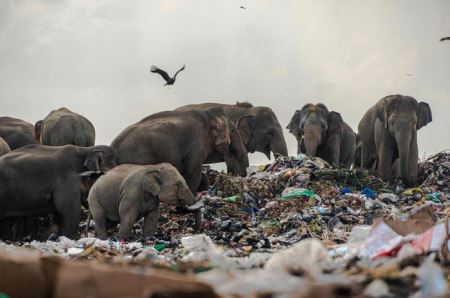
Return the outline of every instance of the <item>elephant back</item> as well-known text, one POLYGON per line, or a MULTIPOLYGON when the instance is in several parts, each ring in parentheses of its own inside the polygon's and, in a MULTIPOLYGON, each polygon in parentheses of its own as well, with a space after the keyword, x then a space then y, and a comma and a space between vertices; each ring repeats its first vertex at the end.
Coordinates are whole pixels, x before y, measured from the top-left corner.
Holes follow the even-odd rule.
POLYGON ((86 118, 81 115, 71 111, 66 108, 60 108, 62 109, 55 110, 49 113, 47 117, 43 119, 41 126, 41 131, 40 140, 42 144, 53 146, 61 146, 69 144, 84 147, 89 147, 95 145, 95 129, 91 122, 86 118))

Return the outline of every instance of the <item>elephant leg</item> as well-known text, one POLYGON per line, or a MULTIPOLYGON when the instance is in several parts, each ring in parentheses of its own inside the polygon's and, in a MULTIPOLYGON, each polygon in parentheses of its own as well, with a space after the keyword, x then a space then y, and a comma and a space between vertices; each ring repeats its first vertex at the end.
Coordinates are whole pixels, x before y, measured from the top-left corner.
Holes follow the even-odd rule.
POLYGON ((378 161, 378 173, 380 178, 385 181, 389 180, 391 177, 392 172, 393 154, 394 153, 392 148, 393 147, 388 144, 383 144, 380 149, 378 161))
POLYGON ((104 240, 107 239, 107 224, 106 213, 104 209, 93 201, 91 201, 90 211, 95 224, 94 228, 95 228, 97 238, 104 240))
POLYGON ((143 234, 144 238, 149 238, 154 236, 156 231, 159 217, 159 208, 156 208, 156 209, 149 212, 145 217, 144 221, 143 234))
POLYGON ((360 164, 362 169, 365 169, 370 170, 372 165, 373 157, 370 150, 368 149, 366 145, 362 144, 361 149, 361 162, 360 164))
POLYGON ((126 212, 121 212, 120 215, 120 226, 118 236, 118 238, 122 240, 125 239, 130 238, 132 233, 132 229, 138 218, 139 214, 137 207, 131 207, 124 211, 126 212))
POLYGON ((186 182, 187 185, 193 194, 195 195, 199 185, 202 178, 201 163, 199 166, 187 167, 187 170, 186 170, 181 173, 184 178, 185 178, 186 182))
MULTIPOLYGON (((62 235, 72 239, 76 238, 81 217, 81 213, 80 192, 78 188, 67 185, 62 185, 61 189, 56 189, 53 194, 53 202, 58 216, 61 220, 62 235)), ((75 183, 72 185, 76 185, 75 183)))

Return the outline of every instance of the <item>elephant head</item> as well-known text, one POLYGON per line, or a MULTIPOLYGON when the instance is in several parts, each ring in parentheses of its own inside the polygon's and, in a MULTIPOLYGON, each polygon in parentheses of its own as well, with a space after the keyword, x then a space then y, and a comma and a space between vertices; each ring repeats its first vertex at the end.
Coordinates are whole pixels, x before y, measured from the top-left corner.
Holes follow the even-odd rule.
POLYGON ((197 208, 191 210, 186 207, 193 206, 197 202, 195 197, 190 190, 184 179, 175 167, 167 163, 161 163, 163 164, 156 165, 155 168, 145 174, 143 182, 143 189, 154 197, 158 197, 159 201, 169 205, 181 207, 186 210, 194 211, 195 221, 195 228, 196 230, 200 229, 202 218, 201 210, 197 208))
POLYGON ((171 205, 184 207, 186 206, 190 206, 196 203, 196 198, 189 189, 184 179, 175 167, 167 163, 158 164, 144 175, 143 187, 145 191, 156 197, 158 197, 161 202, 171 205))
MULTIPOLYGON (((254 107, 250 105, 247 108, 247 114, 242 116, 236 121, 236 125, 244 142, 248 152, 253 153, 256 151, 264 153, 269 160, 271 158, 270 153, 273 152, 274 156, 279 155, 287 156, 288 155, 286 142, 285 141, 282 128, 278 121, 277 117, 271 109, 267 107, 254 107)), ((238 103, 238 107, 243 105, 238 103)))
POLYGON ((79 149, 85 151, 85 158, 83 164, 83 171, 88 173, 93 172, 105 172, 115 167, 117 164, 115 156, 115 152, 113 148, 109 146, 101 145, 97 145, 99 146, 95 146, 84 148, 79 149))
POLYGON ((317 156, 317 152, 320 146, 324 144, 329 138, 340 133, 344 123, 340 114, 332 111, 330 112, 325 105, 318 103, 320 104, 306 104, 301 110, 297 110, 294 114, 286 128, 295 136, 298 142, 298 153, 305 153, 309 156, 317 156))
POLYGON ((383 134, 382 152, 378 154, 387 155, 382 157, 379 157, 379 174, 383 178, 389 177, 394 161, 399 158, 400 175, 402 179, 407 185, 411 186, 416 184, 417 176, 418 151, 417 140, 417 130, 418 130, 432 121, 432 114, 429 104, 422 102, 417 102, 417 100, 408 96, 395 95, 386 97, 379 101, 375 107, 376 118, 381 124, 381 130, 385 132, 383 134))

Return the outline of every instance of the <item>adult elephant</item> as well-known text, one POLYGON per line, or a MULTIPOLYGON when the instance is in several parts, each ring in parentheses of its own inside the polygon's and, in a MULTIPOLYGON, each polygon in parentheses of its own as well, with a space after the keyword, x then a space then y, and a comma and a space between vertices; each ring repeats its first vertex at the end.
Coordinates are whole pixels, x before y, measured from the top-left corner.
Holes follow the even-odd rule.
POLYGON ((62 235, 72 238, 76 237, 80 220, 81 206, 82 193, 85 191, 83 181, 83 177, 113 168, 116 164, 113 148, 106 146, 78 147, 73 145, 59 146, 30 145, 15 150, 0 157, 0 179, 1 183, 0 192, 0 223, 2 233, 0 239, 11 239, 11 234, 5 233, 5 225, 13 224, 15 218, 24 217, 46 216, 53 213, 62 235))
POLYGON ((254 106, 250 103, 245 102, 241 103, 237 102, 235 105, 215 103, 194 104, 185 106, 182 108, 201 109, 215 107, 219 107, 223 109, 225 116, 234 122, 238 130, 248 152, 252 153, 257 152, 264 153, 270 160, 270 154, 287 156, 288 154, 286 143, 283 134, 282 128, 274 112, 269 107, 259 106, 254 106))
POLYGON ((95 131, 94 127, 90 121, 84 117, 64 107, 51 111, 43 120, 36 122, 34 132, 35 136, 43 145, 60 146, 69 144, 84 147, 94 146, 95 142, 95 131))
POLYGON ((287 128, 296 138, 298 142, 298 153, 304 153, 312 157, 317 156, 336 166, 342 166, 348 168, 353 164, 356 146, 356 135, 348 124, 346 124, 339 113, 332 111, 330 112, 326 106, 320 103, 318 104, 306 104, 302 109, 295 112, 287 128))
POLYGON ((128 127, 115 138, 111 145, 117 151, 117 159, 119 164, 137 164, 146 165, 167 162, 175 166, 185 179, 191 191, 195 194, 201 179, 201 167, 211 152, 215 149, 221 153, 228 167, 236 167, 236 161, 229 151, 230 138, 227 122, 221 109, 211 109, 205 112, 195 111, 167 111, 151 115, 128 127))
POLYGON ((407 186, 414 186, 417 182, 418 147, 417 142, 417 130, 418 130, 432 121, 432 114, 429 104, 423 102, 419 102, 412 97, 400 95, 392 95, 384 97, 380 100, 363 115, 358 127, 358 131, 362 141, 361 150, 361 167, 368 169, 376 162, 379 176, 384 180, 390 179, 393 172, 397 172, 394 165, 397 159, 399 175, 407 186))
POLYGON ((0 137, 4 139, 8 144, 11 150, 23 147, 30 144, 34 144, 38 143, 33 137, 33 125, 30 123, 19 119, 8 117, 0 117, 0 137))
POLYGON ((2 138, 0 136, 0 156, 5 154, 11 151, 9 146, 7 142, 2 138))
MULTIPOLYGON (((229 150, 232 155, 236 159, 237 165, 234 167, 228 167, 228 173, 235 174, 246 177, 246 170, 249 165, 248 153, 244 143, 238 130, 234 122, 227 117, 227 123, 229 128, 230 140, 230 146, 229 150)), ((223 154, 214 148, 214 149, 208 156, 204 162, 208 164, 213 163, 224 162, 223 154)), ((188 111, 192 110, 204 112, 208 111, 211 107, 201 106, 187 105, 176 109, 176 111, 188 111)), ((222 107, 212 107, 213 109, 217 109, 222 107)))

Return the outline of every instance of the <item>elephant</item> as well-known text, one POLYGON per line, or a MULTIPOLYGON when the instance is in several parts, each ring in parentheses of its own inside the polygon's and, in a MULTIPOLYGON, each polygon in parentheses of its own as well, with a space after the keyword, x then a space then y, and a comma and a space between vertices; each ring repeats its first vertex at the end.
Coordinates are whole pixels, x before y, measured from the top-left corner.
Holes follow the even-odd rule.
POLYGON ((32 144, 37 144, 38 142, 33 137, 33 125, 30 123, 23 120, 18 119, 9 117, 0 117, 0 137, 4 139, 8 144, 11 150, 13 150, 32 144))
POLYGON ((269 160, 271 158, 270 154, 288 156, 287 146, 283 135, 283 131, 274 112, 269 107, 261 106, 254 106, 250 103, 246 102, 242 103, 238 102, 234 105, 215 103, 210 103, 194 104, 185 106, 182 108, 201 109, 215 107, 222 107, 226 117, 233 121, 238 129, 247 151, 251 153, 258 152, 264 153, 269 160))
POLYGON ((11 150, 7 142, 1 137, 0 138, 0 156, 1 156, 11 151, 11 150))
POLYGON ((317 156, 334 165, 350 168, 354 160, 356 145, 356 135, 348 124, 344 121, 339 113, 334 111, 329 111, 327 107, 323 104, 307 104, 303 106, 301 110, 296 111, 286 128, 296 137, 298 144, 298 148, 297 153, 304 153, 309 156, 313 157, 317 156))
POLYGON ((89 120, 82 116, 64 107, 51 111, 44 119, 36 122, 34 132, 35 137, 44 145, 55 146, 61 146, 70 144, 76 146, 87 147, 94 146, 95 142, 95 128, 89 120))
POLYGON ((211 152, 215 149, 222 154, 227 165, 237 165, 236 159, 229 153, 230 136, 227 121, 223 114, 221 109, 212 109, 203 112, 197 111, 166 111, 151 115, 128 127, 117 136, 110 145, 117 151, 117 160, 119 164, 137 164, 146 165, 167 162, 175 166, 185 179, 190 189, 194 194, 199 185, 202 173, 201 169, 202 165, 211 152))
MULTIPOLYGON (((233 167, 228 167, 228 173, 238 175, 245 177, 247 175, 246 170, 249 165, 248 152, 238 130, 235 125, 233 121, 227 118, 228 125, 229 129, 230 139, 230 153, 235 157, 237 164, 233 167)), ((215 149, 208 155, 205 164, 223 162, 224 158, 222 154, 215 149)), ((174 111, 185 111, 194 110, 201 111, 205 112, 212 108, 208 107, 195 107, 187 105, 178 108, 174 111)), ((221 107, 213 107, 214 110, 221 107)))
MULTIPOLYGON (((159 218, 159 202, 182 207, 191 206, 196 203, 196 199, 189 189, 184 179, 174 167, 168 163, 162 163, 154 165, 141 165, 123 164, 116 167, 98 179, 91 189, 88 196, 89 208, 95 223, 95 230, 98 238, 107 239, 106 227, 108 221, 116 223, 120 222, 118 239, 130 239, 134 223, 144 216, 143 237, 147 239, 154 236, 159 218)), ((197 211, 196 225, 200 227, 201 213, 197 211)))
POLYGON ((429 104, 425 102, 418 102, 414 97, 399 95, 390 95, 381 99, 364 114, 358 126, 358 132, 361 138, 362 143, 361 148, 361 167, 368 170, 375 163, 380 178, 384 180, 389 180, 396 171, 407 187, 417 185, 418 157, 417 130, 418 130, 432 121, 432 114, 429 104))
MULTIPOLYGON (((86 200, 86 196, 82 198, 82 192, 85 192, 83 181, 85 177, 89 177, 92 173, 97 176, 99 172, 108 171, 116 165, 114 149, 104 145, 88 147, 80 147, 71 145, 59 146, 48 146, 37 144, 33 144, 12 151, 0 157, 0 180, 2 184, 0 188, 0 220, 3 233, 5 229, 5 224, 10 224, 14 218, 45 216, 53 214, 61 234, 70 238, 76 237, 80 218, 82 200, 86 200)), ((0 238, 8 239, 12 236, 1 233, 0 238)))

